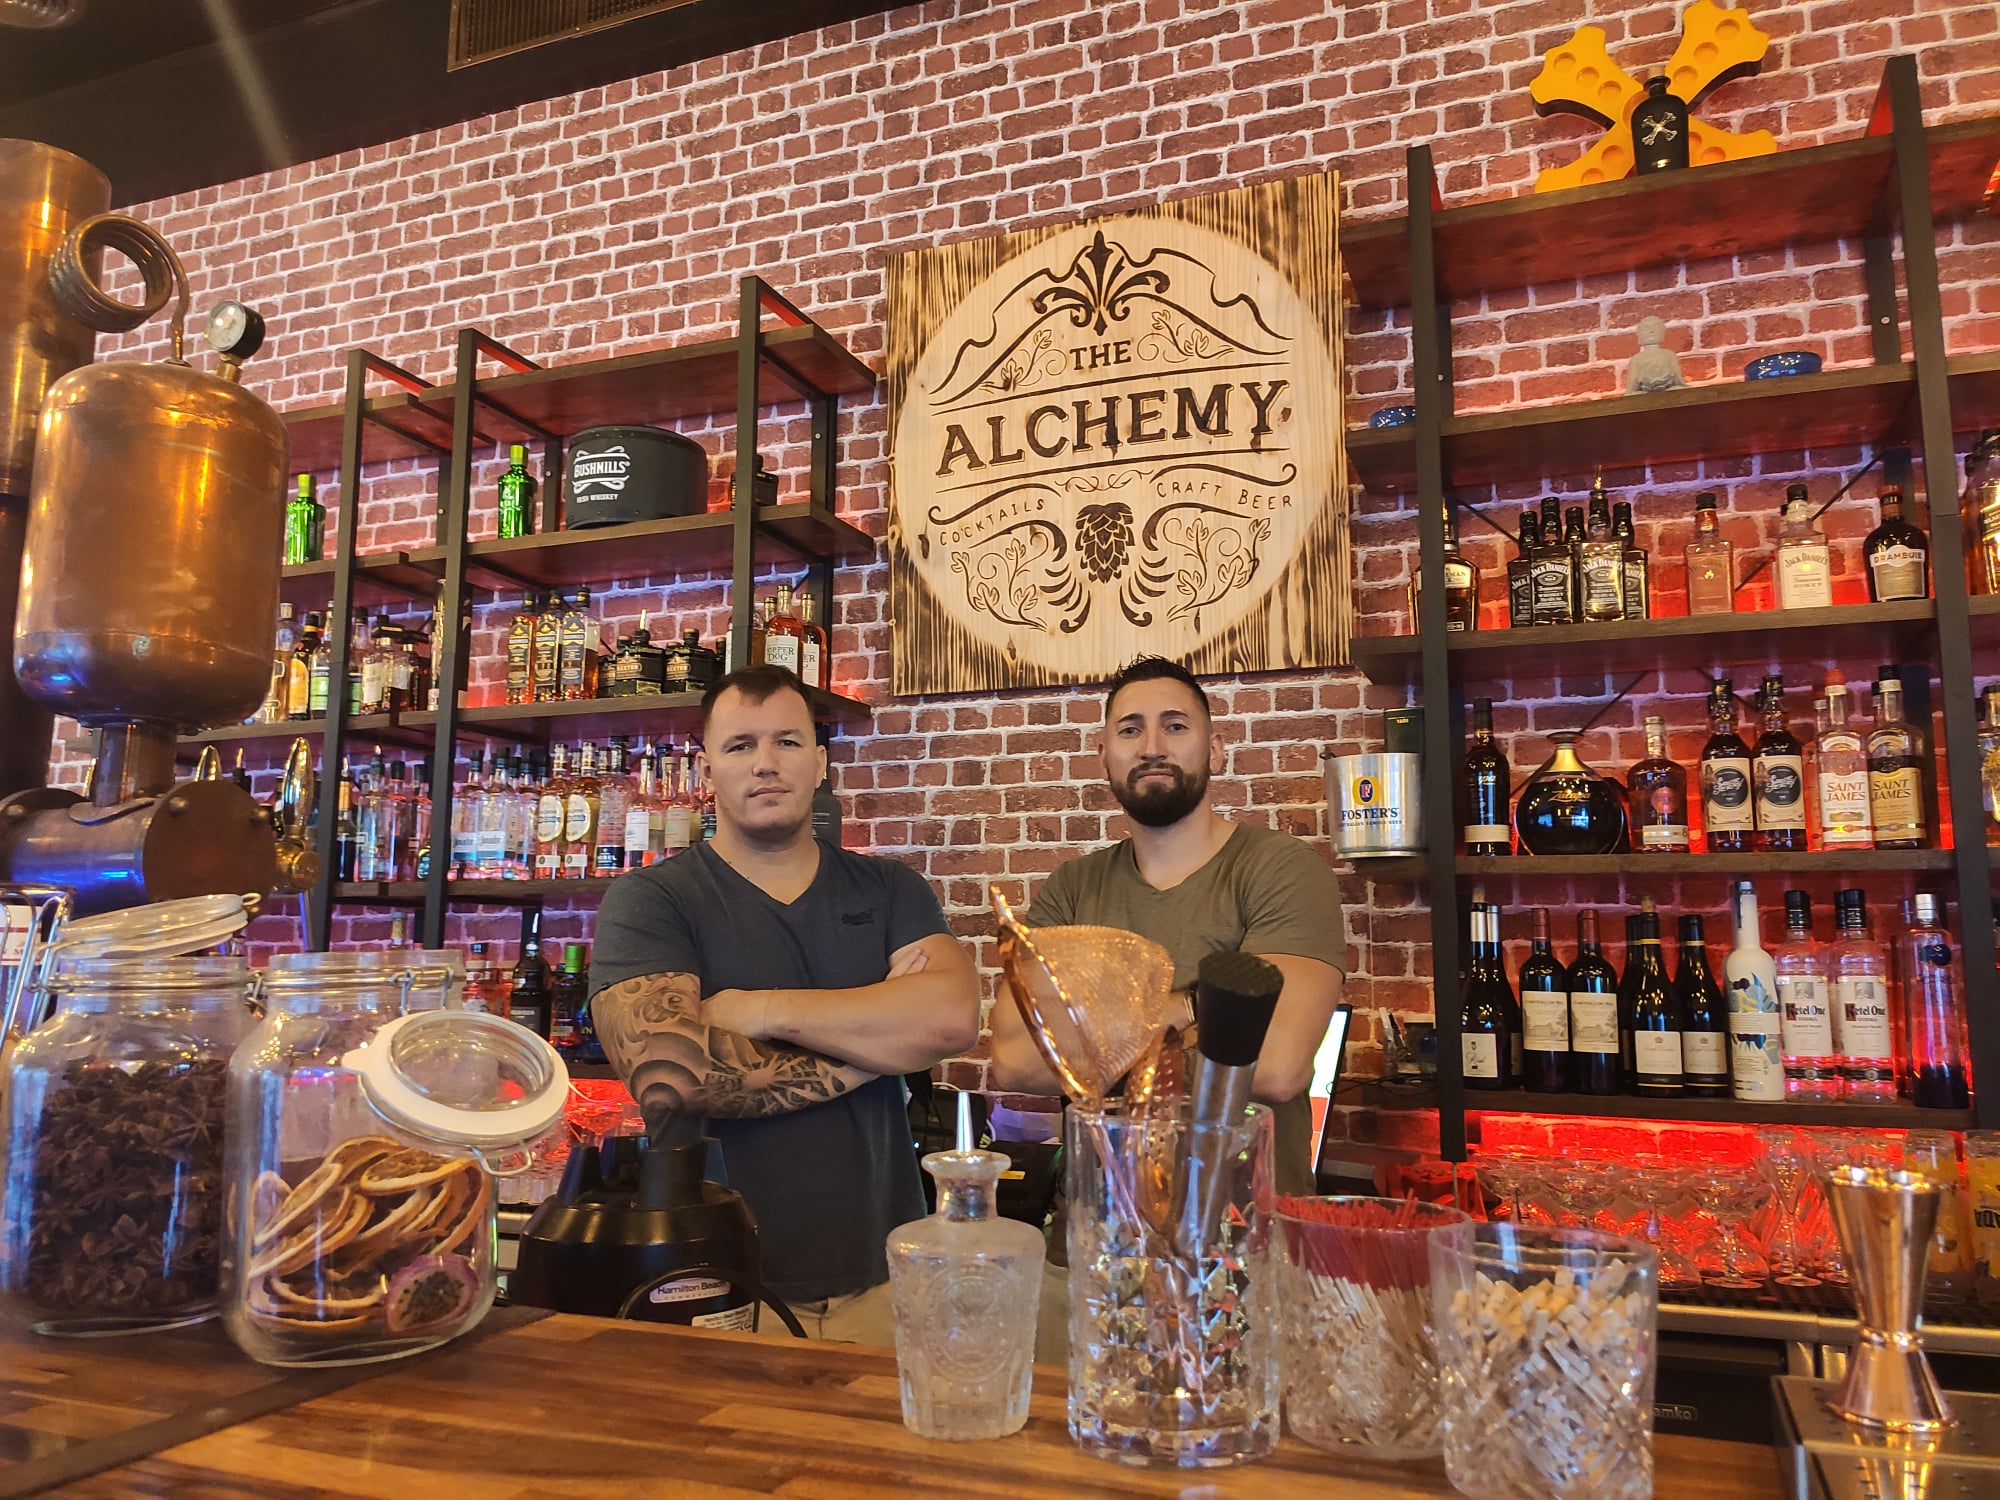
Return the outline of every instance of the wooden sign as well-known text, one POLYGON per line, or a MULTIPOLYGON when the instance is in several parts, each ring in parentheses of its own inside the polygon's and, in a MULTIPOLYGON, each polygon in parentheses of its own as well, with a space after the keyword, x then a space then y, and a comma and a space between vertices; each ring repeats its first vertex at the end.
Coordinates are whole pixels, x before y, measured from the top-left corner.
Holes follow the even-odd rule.
POLYGON ((1340 664, 1346 660, 1349 600, 1336 179, 1330 173, 1166 204, 1143 213, 905 254, 890 263, 888 369, 892 489, 889 540, 895 693, 933 693, 1102 680, 1142 653, 1178 658, 1202 674, 1340 664))

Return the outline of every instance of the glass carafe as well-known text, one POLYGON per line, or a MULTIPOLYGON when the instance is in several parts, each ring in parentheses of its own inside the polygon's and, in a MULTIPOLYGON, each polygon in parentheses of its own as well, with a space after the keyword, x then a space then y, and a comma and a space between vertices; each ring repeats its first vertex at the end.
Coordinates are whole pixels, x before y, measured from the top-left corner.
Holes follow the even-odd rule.
POLYGON ((1574 733, 1551 734, 1555 750, 1524 786, 1516 803, 1514 822, 1522 850, 1535 855, 1599 855, 1617 851, 1625 835, 1624 795, 1616 782, 1598 776, 1576 756, 1574 733))
POLYGON ((438 1345, 473 1327, 491 1306, 495 1290, 496 1200, 493 1166, 524 1170, 530 1158, 515 1147, 541 1133, 559 1113, 568 1082, 552 1049, 526 1029, 484 1013, 410 1007, 411 995, 439 995, 447 976, 411 952, 400 969, 371 954, 286 954, 263 976, 267 1015, 237 1050, 229 1068, 228 1199, 224 1247, 224 1310, 231 1337, 253 1358, 275 1365, 351 1364, 395 1357, 438 1345))
POLYGON ((958 1440, 998 1438, 1020 1430, 1027 1418, 1044 1253, 1043 1235, 1028 1224, 996 1216, 995 1185, 1010 1159, 998 1152, 961 1150, 927 1154, 921 1163, 937 1183, 937 1213, 892 1231, 887 1248, 893 1298, 903 1417, 907 1428, 924 1437, 958 1440))
POLYGON ((0 1293, 42 1333, 119 1334, 198 1322, 216 1311, 223 1216, 223 1127, 228 1059, 253 1022, 246 1004, 252 974, 240 957, 67 958, 59 951, 49 985, 59 1012, 20 1042, 8 1060, 4 1223, 0 1223, 0 1293))

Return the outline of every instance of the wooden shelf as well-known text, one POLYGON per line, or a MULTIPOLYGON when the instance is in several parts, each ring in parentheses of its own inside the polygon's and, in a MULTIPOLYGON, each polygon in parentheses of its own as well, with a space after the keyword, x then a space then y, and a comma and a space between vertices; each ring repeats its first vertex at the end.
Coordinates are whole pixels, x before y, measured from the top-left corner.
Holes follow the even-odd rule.
MULTIPOLYGON (((624 698, 606 698, 513 705, 492 705, 462 710, 459 721, 462 732, 541 740, 599 739, 616 734, 631 737, 663 733, 691 733, 698 729, 701 693, 684 693, 624 698)), ((824 722, 858 722, 867 720, 873 711, 866 704, 835 694, 811 690, 816 720, 824 722)))
MULTIPOLYGON (((511 415, 544 431, 566 436, 604 424, 672 425, 683 420, 732 413, 737 409, 738 339, 731 337, 619 357, 485 378, 478 382, 481 427, 492 431, 496 441, 533 439, 534 430, 507 419, 511 415)), ((759 407, 781 406, 813 398, 859 394, 873 390, 878 378, 831 335, 815 325, 764 330, 757 396, 759 407)), ((423 394, 421 404, 448 414, 456 399, 455 386, 447 384, 423 394)))
MULTIPOLYGON (((1446 418, 1442 432, 1447 487, 1543 479, 1581 490, 1598 470, 1636 469, 1666 463, 1883 443, 1904 436, 1915 388, 1909 365, 1864 366, 1784 379, 1724 381, 1670 392, 1533 406, 1446 418)), ((1415 429, 1351 429, 1347 436, 1349 459, 1367 488, 1390 495, 1415 488, 1415 429)))
MULTIPOLYGON (((1484 292, 1778 248, 1856 238, 1872 230, 1893 166, 1890 137, 1873 135, 1713 166, 1444 209, 1434 221, 1440 290, 1450 299, 1473 298, 1484 292)), ((1962 220, 1977 210, 2000 147, 2000 118, 1986 118, 1926 129, 1934 217, 1942 224, 1962 220)), ((1410 302, 1407 218, 1399 215, 1342 225, 1339 246, 1361 308, 1403 307, 1410 302)))
MULTIPOLYGON (((464 904, 512 905, 564 896, 593 896, 601 894, 616 877, 594 877, 568 880, 451 880, 446 883, 447 900, 464 904)), ((419 881, 401 882, 338 882, 334 888, 335 899, 346 903, 421 906, 426 885, 419 881)))
MULTIPOLYGON (((1781 852, 1620 854, 1588 856, 1455 856, 1454 867, 1459 878, 1501 879, 1712 876, 1727 879, 1763 874, 1950 873, 1955 855, 1948 849, 1781 852)), ((1415 882, 1425 879, 1427 866, 1423 855, 1401 855, 1351 860, 1355 874, 1378 881, 1415 882)))
MULTIPOLYGON (((1774 610, 1520 629, 1480 630, 1448 637, 1447 654, 1457 681, 1478 684, 1554 674, 1608 676, 1645 670, 1670 670, 1699 675, 1727 668, 1866 658, 1872 666, 1877 660, 1928 658, 1935 629, 1935 602, 1922 600, 1780 611, 1774 610)), ((1357 637, 1350 644, 1351 662, 1375 683, 1407 685, 1421 681, 1421 637, 1412 636, 1357 637)))
POLYGON ((1778 1124, 1870 1128, 1929 1128, 1959 1131, 1974 1126, 1973 1111, 1920 1109, 1905 1103, 1877 1105, 1796 1101, 1749 1103, 1727 1098, 1683 1098, 1649 1099, 1623 1095, 1539 1094, 1511 1091, 1489 1094, 1466 1090, 1465 1112, 1470 1116, 1482 1113, 1547 1115, 1705 1122, 1744 1125, 1778 1124))
MULTIPOLYGON (((398 392, 368 399, 364 408, 369 419, 364 422, 363 461, 378 462, 416 457, 440 457, 450 452, 451 438, 449 405, 442 412, 407 393, 398 392)), ((335 403, 279 413, 286 424, 289 452, 289 472, 336 473, 340 467, 345 415, 344 403, 335 403)))

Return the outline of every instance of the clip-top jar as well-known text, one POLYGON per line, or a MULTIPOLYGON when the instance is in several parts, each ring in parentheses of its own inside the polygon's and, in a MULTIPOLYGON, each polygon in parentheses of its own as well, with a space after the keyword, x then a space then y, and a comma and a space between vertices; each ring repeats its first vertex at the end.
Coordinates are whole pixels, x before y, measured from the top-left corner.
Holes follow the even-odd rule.
POLYGON ((216 1309, 223 1220, 225 1074, 231 1053, 253 1024, 246 1001, 252 976, 243 959, 230 957, 86 957, 58 949, 47 986, 58 1012, 18 1044, 8 1062, 4 1224, 0 1224, 0 1290, 40 1333, 81 1334, 133 1332, 201 1321, 216 1309))
POLYGON ((523 1170, 530 1160, 520 1145, 544 1131, 561 1112, 568 1081, 554 1049, 525 1029, 483 1013, 412 1006, 412 996, 438 992, 446 977, 416 953, 402 969, 383 965, 380 954, 304 954, 281 957, 265 975, 266 1018, 242 1043, 231 1064, 228 1135, 229 1207, 224 1250, 224 1308, 231 1336, 255 1359, 277 1365, 347 1364, 397 1357, 442 1343, 475 1326, 494 1300, 496 1262, 496 1170, 523 1170))

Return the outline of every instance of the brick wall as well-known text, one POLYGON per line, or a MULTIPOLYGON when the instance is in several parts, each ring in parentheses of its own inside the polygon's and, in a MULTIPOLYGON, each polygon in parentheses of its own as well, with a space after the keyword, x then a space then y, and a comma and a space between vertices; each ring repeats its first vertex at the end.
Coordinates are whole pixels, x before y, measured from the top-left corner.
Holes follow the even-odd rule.
MULTIPOLYGON (((1604 0, 940 0, 136 209, 168 233, 186 258, 200 308, 235 295, 268 313, 271 353, 252 367, 253 382, 281 408, 338 399, 343 349, 362 344, 429 377, 446 378, 455 329, 475 325, 545 364, 634 351, 729 330, 738 275, 760 272, 879 368, 886 257, 920 245, 1089 216, 1306 171, 1338 168, 1355 218, 1398 208, 1405 147, 1431 142, 1449 203, 1512 195, 1595 139, 1582 120, 1536 117, 1525 92, 1543 54, 1584 17, 1605 28, 1614 57, 1641 77, 1672 53, 1679 6, 1604 0)), ((962 933, 983 933, 983 884, 993 879, 1018 902, 1056 862, 1121 832, 1092 751, 1097 695, 1040 691, 892 702, 884 567, 843 569, 834 635, 837 685, 879 705, 872 730, 838 739, 833 754, 853 844, 908 860, 930 876, 962 933)), ((1868 361, 1858 245, 1832 245, 1573 283, 1561 279, 1454 309, 1461 411, 1615 391, 1641 314, 1661 313, 1691 381, 1732 378, 1758 346, 1810 346, 1834 366, 1868 361)), ((1916 51, 1933 122, 2000 110, 2000 12, 1984 0, 1748 0, 1752 17, 1775 38, 1764 76, 1726 86, 1701 113, 1729 129, 1770 128, 1785 148, 1853 136, 1864 128, 1885 56, 1916 51)), ((1393 693, 1339 670, 1216 681, 1230 754, 1216 797, 1233 814, 1325 841, 1319 752, 1366 748, 1393 693)), ((1636 508, 1662 596, 1673 597, 1694 488, 1716 488, 1740 550, 1769 544, 1782 485, 1803 476, 1821 497, 1870 455, 1860 447, 1605 476, 1636 508)), ((1342 874, 1354 1004, 1428 1013, 1427 921, 1416 891, 1342 874)), ((2000 344, 2000 228, 1984 221, 1940 227, 1952 349, 2000 344)), ((1405 501, 1370 495, 1355 525, 1364 633, 1399 629, 1415 527, 1405 501)), ((1544 753, 1529 731, 1578 719, 1577 704, 1614 690, 1602 674, 1536 663, 1511 684, 1499 719, 1519 773, 1544 753)), ((1349 342, 1351 417, 1410 397, 1407 316, 1361 316, 1349 342)), ((435 477, 407 463, 364 475, 361 536, 369 548, 427 542, 435 477)), ((845 416, 837 508, 877 535, 885 527, 885 421, 879 403, 845 416)), ((1698 681, 1652 681, 1581 747, 1605 771, 1634 761, 1646 695, 1668 707, 1678 755, 1692 756, 1698 681)), ((722 582, 619 589, 605 613, 629 623, 643 606, 717 631, 726 602, 722 582)), ((1873 522, 1859 508, 1830 515, 1851 590, 1857 540, 1873 522)), ((459 920, 453 938, 514 936, 512 917, 459 920)), ((1607 897, 1525 880, 1506 901, 1607 897)), ((159 324, 102 350, 111 357, 160 352, 159 324)), ((1465 494, 1503 518, 1537 489, 1465 494)), ((347 912, 345 940, 381 937, 386 914, 347 912)), ((588 907, 551 912, 553 936, 587 936, 588 907)), ((796 473, 798 426, 766 439, 796 473)), ((479 622, 491 687, 498 611, 479 622)), ((1709 881, 1684 893, 1697 909, 1720 909, 1709 881)), ((1468 550, 1498 565, 1498 538, 1472 536, 1468 550)))

